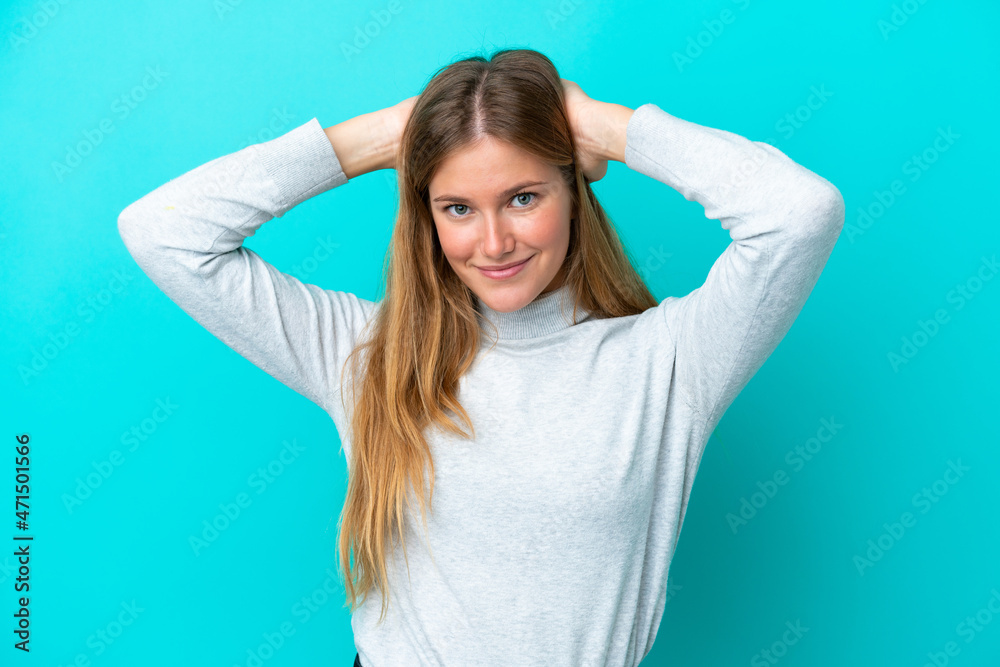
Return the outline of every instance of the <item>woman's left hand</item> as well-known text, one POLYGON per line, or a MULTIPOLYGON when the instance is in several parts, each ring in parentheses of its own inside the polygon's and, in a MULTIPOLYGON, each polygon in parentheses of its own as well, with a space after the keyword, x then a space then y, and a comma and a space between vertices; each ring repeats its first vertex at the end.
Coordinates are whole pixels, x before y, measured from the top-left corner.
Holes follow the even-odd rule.
POLYGON ((621 105, 601 102, 587 96, 578 84, 561 78, 564 94, 564 103, 577 152, 576 157, 582 171, 589 182, 600 180, 607 173, 607 166, 610 159, 624 161, 625 130, 629 119, 633 110, 621 105))

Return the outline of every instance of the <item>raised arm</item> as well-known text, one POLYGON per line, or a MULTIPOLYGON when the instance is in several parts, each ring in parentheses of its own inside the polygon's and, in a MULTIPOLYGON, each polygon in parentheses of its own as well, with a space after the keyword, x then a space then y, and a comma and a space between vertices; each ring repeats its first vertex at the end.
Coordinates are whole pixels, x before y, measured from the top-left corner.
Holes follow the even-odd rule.
POLYGON ((247 147, 204 164, 164 184, 123 209, 118 219, 118 230, 128 250, 147 276, 174 302, 221 341, 260 368, 331 413, 343 365, 377 304, 346 292, 323 289, 282 272, 242 245, 262 224, 285 213, 302 201, 338 186, 365 172, 394 166, 394 145, 383 134, 386 126, 368 113, 324 130, 315 118, 272 140, 247 147))
POLYGON ((627 121, 624 157, 628 167, 661 181, 704 207, 706 218, 719 220, 733 240, 712 266, 704 283, 686 296, 665 298, 656 309, 673 346, 675 383, 690 406, 703 415, 705 432, 713 431, 724 412, 784 337, 813 289, 844 224, 845 206, 841 193, 829 181, 798 164, 775 147, 730 132, 694 124, 671 115, 652 103, 639 106, 627 121))
POLYGON ((795 162, 777 148, 723 130, 697 125, 671 115, 652 103, 634 109, 593 100, 571 81, 563 80, 567 111, 574 133, 578 156, 590 181, 603 177, 608 160, 623 161, 632 169, 663 182, 704 207, 706 218, 719 220, 733 240, 712 266, 704 283, 684 297, 667 297, 652 313, 668 344, 676 387, 685 402, 702 416, 705 433, 713 430, 727 408, 785 336, 814 287, 844 224, 845 206, 841 192, 827 180, 795 162))

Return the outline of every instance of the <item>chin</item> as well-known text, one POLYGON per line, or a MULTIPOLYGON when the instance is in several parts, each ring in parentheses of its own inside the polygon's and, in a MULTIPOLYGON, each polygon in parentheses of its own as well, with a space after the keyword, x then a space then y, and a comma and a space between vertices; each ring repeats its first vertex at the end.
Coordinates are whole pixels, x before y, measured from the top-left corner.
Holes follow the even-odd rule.
POLYGON ((536 299, 545 287, 535 287, 523 285, 500 285, 492 286, 488 285, 483 287, 481 293, 474 290, 486 305, 498 312, 511 312, 519 309, 536 299))

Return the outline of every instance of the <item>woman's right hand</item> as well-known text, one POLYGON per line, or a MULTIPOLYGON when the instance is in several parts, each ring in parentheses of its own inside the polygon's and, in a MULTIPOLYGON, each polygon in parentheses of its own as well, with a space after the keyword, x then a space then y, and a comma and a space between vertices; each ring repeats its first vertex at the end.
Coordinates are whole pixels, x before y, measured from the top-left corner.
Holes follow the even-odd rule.
POLYGON ((378 169, 396 169, 402 133, 417 98, 415 95, 392 106, 359 115, 327 128, 323 129, 334 149, 345 175, 350 179, 378 169))
POLYGON ((403 100, 396 104, 376 112, 380 119, 386 134, 386 142, 390 147, 389 163, 385 164, 384 168, 396 169, 401 137, 418 96, 413 96, 403 100))

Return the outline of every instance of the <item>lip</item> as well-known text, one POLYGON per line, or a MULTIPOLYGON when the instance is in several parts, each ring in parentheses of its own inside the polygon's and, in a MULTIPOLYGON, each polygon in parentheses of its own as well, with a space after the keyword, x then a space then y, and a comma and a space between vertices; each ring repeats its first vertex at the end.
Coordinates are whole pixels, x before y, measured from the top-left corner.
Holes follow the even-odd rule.
POLYGON ((523 268, 534 256, 534 254, 521 262, 504 269, 496 270, 489 270, 482 267, 477 267, 478 270, 484 275, 493 279, 505 279, 513 276, 520 272, 523 268))

